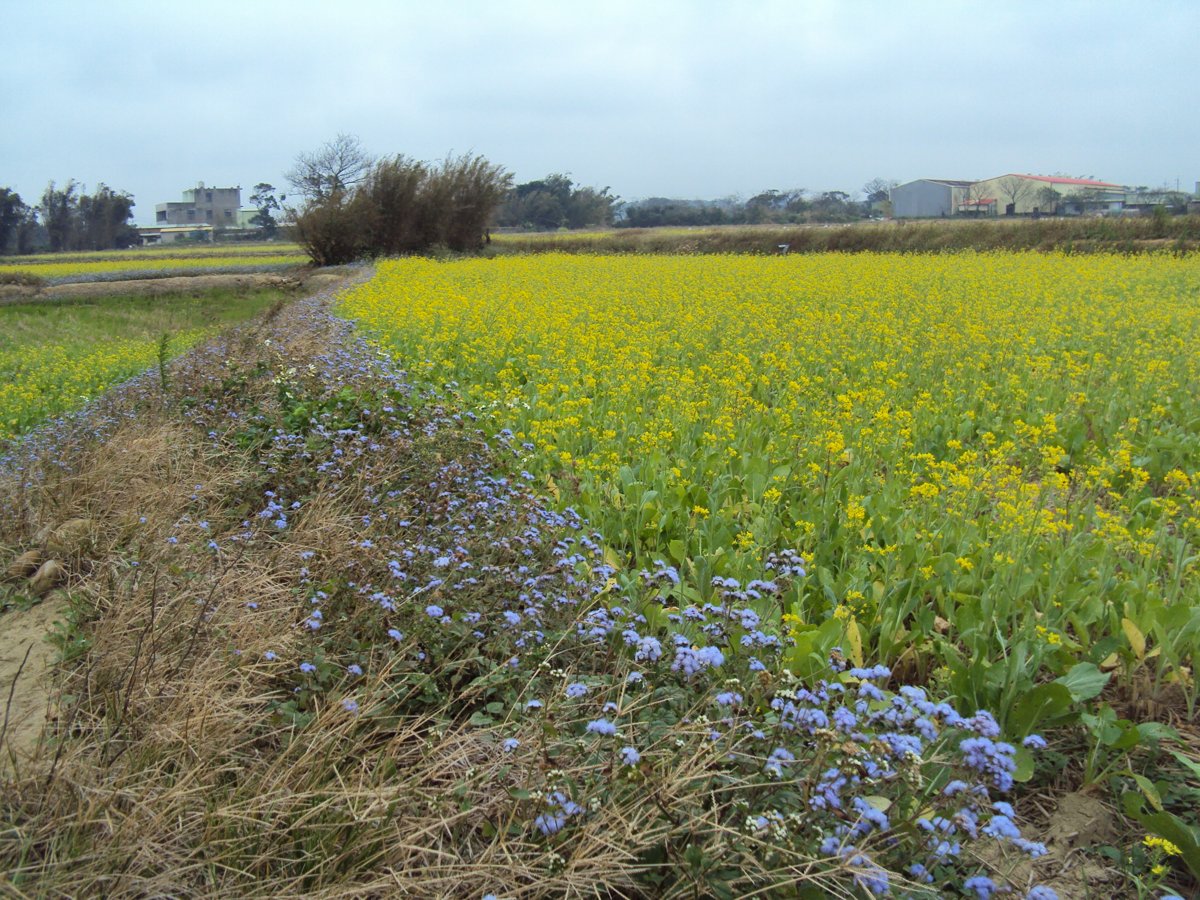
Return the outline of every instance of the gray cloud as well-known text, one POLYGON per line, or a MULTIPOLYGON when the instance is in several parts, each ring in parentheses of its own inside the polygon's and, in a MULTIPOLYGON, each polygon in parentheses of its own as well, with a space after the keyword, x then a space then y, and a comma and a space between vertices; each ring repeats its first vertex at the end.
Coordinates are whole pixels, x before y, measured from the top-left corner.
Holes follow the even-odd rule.
POLYGON ((0 59, 0 180, 34 201, 49 179, 105 183, 135 193, 139 220, 196 181, 249 186, 262 179, 281 185, 292 158, 342 131, 357 134, 372 151, 436 159, 451 151, 479 151, 527 180, 558 170, 629 197, 657 194, 709 197, 793 186, 854 191, 870 177, 985 177, 1013 170, 1086 174, 1127 183, 1194 182, 1200 127, 1185 104, 1197 74, 1190 42, 1200 24, 1200 8, 1190 2, 1117 3, 763 2, 462 2, 437 6, 412 2, 209 2, 199 4, 0 1, 6 36, 0 59))

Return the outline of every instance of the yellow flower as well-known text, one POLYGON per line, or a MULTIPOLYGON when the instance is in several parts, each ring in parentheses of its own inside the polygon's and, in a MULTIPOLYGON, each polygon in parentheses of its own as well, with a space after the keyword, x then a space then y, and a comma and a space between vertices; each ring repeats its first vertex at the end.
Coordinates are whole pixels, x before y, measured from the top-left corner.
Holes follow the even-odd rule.
POLYGON ((1143 843, 1147 848, 1161 850, 1166 856, 1181 856, 1181 851, 1178 846, 1166 839, 1155 836, 1146 835, 1143 839, 1143 843))

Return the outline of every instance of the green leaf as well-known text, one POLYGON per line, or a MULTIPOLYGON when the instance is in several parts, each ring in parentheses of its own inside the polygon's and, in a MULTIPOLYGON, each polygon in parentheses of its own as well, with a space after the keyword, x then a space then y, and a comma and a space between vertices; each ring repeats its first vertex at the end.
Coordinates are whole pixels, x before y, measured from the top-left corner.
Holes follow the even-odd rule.
POLYGON ((1066 674, 1057 679, 1055 683, 1066 686, 1075 702, 1080 702, 1092 699, 1099 695, 1110 679, 1110 674, 1101 672, 1097 666, 1089 662, 1081 662, 1072 667, 1066 674))
POLYGON ((1017 702, 1010 713, 1007 720, 1008 730, 1011 734, 1023 737, 1035 731, 1045 722, 1051 722, 1069 714, 1074 701, 1069 688, 1061 683, 1052 682, 1037 686, 1023 695, 1017 702))
POLYGON ((1018 746, 1015 751, 1014 756, 1016 767, 1013 773, 1013 780, 1019 783, 1026 783, 1032 778, 1034 771, 1034 759, 1030 750, 1023 746, 1018 746))
POLYGON ((1172 756, 1186 768, 1191 771, 1194 776, 1200 779, 1200 765, 1188 757, 1176 751, 1170 751, 1172 756))
POLYGON ((1153 782, 1144 776, 1139 774, 1130 772, 1135 782, 1141 790, 1143 794, 1155 810, 1161 812, 1163 808, 1161 797, 1153 782))

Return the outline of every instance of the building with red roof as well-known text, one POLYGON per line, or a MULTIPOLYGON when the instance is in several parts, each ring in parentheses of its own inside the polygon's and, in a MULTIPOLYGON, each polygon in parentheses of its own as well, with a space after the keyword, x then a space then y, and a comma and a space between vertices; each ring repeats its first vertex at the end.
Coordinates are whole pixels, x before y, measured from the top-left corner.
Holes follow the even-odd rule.
POLYGON ((1010 173, 976 183, 976 189, 984 195, 996 199, 995 215, 1057 214, 1081 214, 1087 212, 1119 212, 1124 202, 1126 190, 1123 186, 1095 179, 1010 173))

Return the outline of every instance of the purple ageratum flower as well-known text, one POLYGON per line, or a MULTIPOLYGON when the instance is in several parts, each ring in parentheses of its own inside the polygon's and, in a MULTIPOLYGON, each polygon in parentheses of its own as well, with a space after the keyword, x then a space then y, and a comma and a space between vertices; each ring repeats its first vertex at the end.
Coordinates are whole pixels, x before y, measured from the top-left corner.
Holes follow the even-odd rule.
POLYGON ((274 651, 268 650, 263 654, 264 660, 269 661, 273 661, 277 659, 277 655, 274 651))
POLYGON ((525 703, 525 709, 529 711, 542 709, 544 705, 543 702, 537 699, 531 699, 525 703))
POLYGON ((1010 839, 1011 844, 1027 854, 1031 858, 1035 859, 1047 855, 1048 849, 1043 843, 1039 842, 1031 841, 1021 837, 1015 837, 1010 839))
POLYGON ((980 736, 986 738, 994 738, 1000 735, 1000 727, 992 714, 987 711, 979 711, 972 717, 964 721, 965 726, 976 732, 980 736))
POLYGON ((851 668, 848 674, 856 678, 864 680, 886 679, 890 677, 891 673, 887 667, 881 665, 877 665, 869 668, 851 668))
POLYGON ((826 836, 819 845, 819 852, 824 856, 835 856, 840 855, 842 844, 840 838, 832 836, 826 836))
POLYGON ((924 883, 932 883, 933 879, 933 875, 927 870, 925 866, 919 863, 914 863, 908 867, 907 871, 910 877, 919 882, 924 883))
MULTIPOLYGON (((1059 900, 1059 895, 1052 889, 1046 886, 1040 885, 1032 887, 1026 895, 1025 900, 1059 900)), ((1163 898, 1163 900, 1169 900, 1169 898, 1163 898)))
POLYGON ((741 704, 743 700, 742 694, 734 692, 728 691, 719 694, 714 698, 717 704, 723 706, 733 706, 741 704))
POLYGON ((681 672, 688 678, 708 668, 716 668, 724 664, 724 655, 717 647, 707 646, 696 649, 684 645, 677 648, 675 659, 671 666, 672 670, 681 672))
POLYGON ((517 749, 520 745, 519 739, 509 737, 511 738, 504 739, 502 746, 505 753, 511 753, 517 749))
POLYGON ((705 646, 700 648, 695 651, 696 657, 705 668, 717 668, 724 664, 725 658, 722 651, 715 646, 705 646))
POLYGON ((996 892, 996 885, 989 877, 980 875, 967 879, 963 885, 964 889, 968 891, 973 891, 978 900, 989 900, 996 892))
POLYGON ((1019 830, 1009 817, 1002 815, 994 815, 987 824, 982 829, 983 832, 998 839, 1012 839, 1021 837, 1019 830))
POLYGON ((425 611, 426 615, 432 618, 441 618, 444 614, 443 608, 435 604, 426 605, 425 611))
POLYGON ((308 674, 316 671, 317 667, 313 664, 309 662, 302 662, 299 667, 299 670, 303 673, 308 674))
POLYGON ((1022 740, 1022 745, 1027 748, 1037 750, 1046 749, 1047 743, 1042 736, 1035 734, 1030 734, 1022 740))
POLYGON ((865 836, 873 829, 877 829, 882 832, 890 829, 890 823, 885 813, 871 805, 868 801, 860 797, 855 797, 852 802, 853 807, 860 817, 860 821, 856 826, 852 833, 858 836, 865 836))
POLYGON ((589 733, 593 733, 605 736, 614 736, 617 732, 617 726, 605 719, 602 718, 588 723, 585 730, 589 733))
POLYGON ((352 713, 357 713, 359 710, 359 704, 354 700, 350 698, 347 698, 342 701, 342 708, 346 711, 352 713))
POLYGON ((782 777, 784 767, 788 765, 795 760, 794 754, 782 747, 777 747, 770 755, 764 767, 764 772, 776 778, 782 777))
POLYGON ((855 882, 863 886, 872 896, 881 896, 890 893, 889 873, 884 869, 870 862, 867 858, 860 856, 850 862, 860 865, 866 864, 861 869, 855 872, 854 877, 855 882))
POLYGON ((404 636, 402 632, 397 629, 393 628, 388 630, 388 634, 394 641, 400 642, 404 640, 404 636))
POLYGON ((637 749, 631 746, 626 746, 619 751, 619 755, 623 764, 629 766, 635 765, 640 762, 641 756, 637 749))
POLYGON ((552 813, 542 813, 537 816, 534 821, 534 826, 544 835, 549 836, 557 833, 565 826, 567 818, 564 812, 554 812, 552 813))
POLYGON ((960 742, 959 749, 966 764, 980 773, 991 775, 995 785, 999 790, 1006 791, 1012 788, 1013 782, 1012 774, 1017 766, 1013 757, 1015 750, 1010 744, 994 741, 987 737, 981 737, 964 739, 960 742))
POLYGON ((363 670, 360 665, 356 664, 352 664, 347 667, 347 672, 353 675, 358 676, 363 676, 363 670))
POLYGON ((641 638, 637 643, 637 649, 634 656, 635 660, 640 661, 657 662, 662 656, 662 647, 660 641, 656 638, 652 636, 646 636, 641 638))
POLYGON ((588 689, 587 685, 581 682, 575 682, 568 685, 565 690, 566 696, 571 699, 577 699, 583 697, 588 693, 588 689))
POLYGON ((834 727, 843 732, 848 732, 857 725, 857 718, 852 711, 845 707, 840 705, 834 709, 832 717, 834 727))

